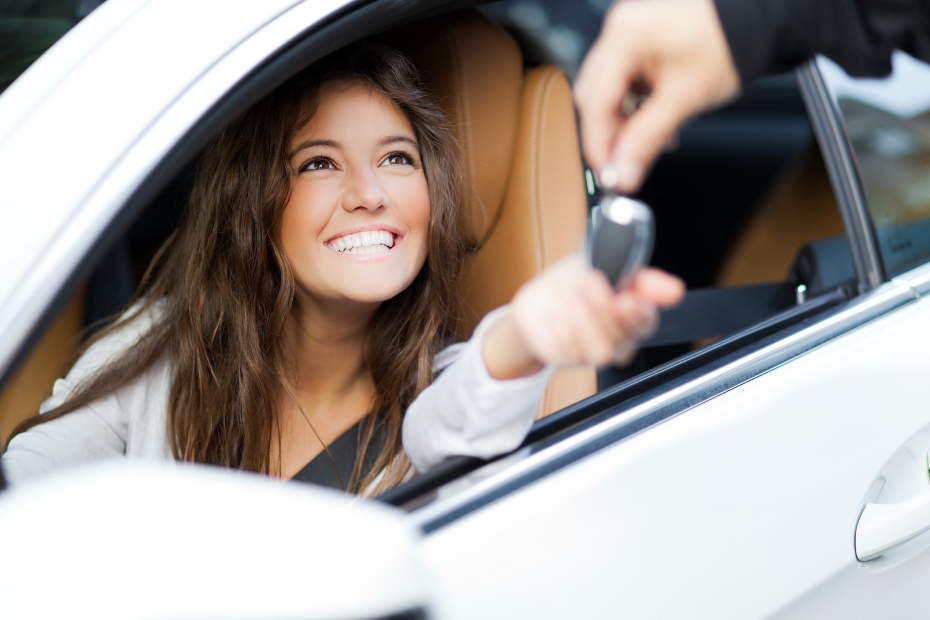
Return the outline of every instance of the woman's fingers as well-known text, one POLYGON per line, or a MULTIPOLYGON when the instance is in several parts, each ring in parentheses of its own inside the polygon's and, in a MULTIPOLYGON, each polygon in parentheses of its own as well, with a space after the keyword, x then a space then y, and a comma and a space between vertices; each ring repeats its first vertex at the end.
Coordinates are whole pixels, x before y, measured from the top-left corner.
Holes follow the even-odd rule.
POLYGON ((628 363, 640 343, 654 333, 658 322, 657 306, 667 306, 679 302, 685 288, 680 279, 656 269, 643 269, 633 280, 628 288, 618 292, 612 287, 603 274, 586 266, 579 256, 557 263, 522 288, 512 302, 512 316, 525 348, 541 363, 602 365, 612 362, 628 363))
POLYGON ((606 278, 599 272, 589 270, 581 286, 582 297, 585 305, 583 313, 579 315, 578 331, 584 344, 584 357, 577 362, 599 365, 605 364, 613 360, 616 343, 628 336, 622 325, 613 320, 612 307, 614 292, 606 278))
POLYGON ((681 301, 685 292, 685 286, 683 281, 677 277, 655 268, 644 268, 638 272, 629 286, 629 290, 659 306, 665 307, 674 305, 681 301))

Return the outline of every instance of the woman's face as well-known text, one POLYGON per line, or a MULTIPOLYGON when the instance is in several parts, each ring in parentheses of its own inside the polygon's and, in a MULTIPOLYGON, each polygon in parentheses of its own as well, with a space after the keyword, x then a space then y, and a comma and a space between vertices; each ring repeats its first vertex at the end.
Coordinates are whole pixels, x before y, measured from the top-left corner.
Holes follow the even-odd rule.
POLYGON ((405 115, 388 99, 370 87, 355 81, 326 84, 321 90, 318 110, 307 124, 298 130, 288 147, 292 171, 290 197, 282 216, 281 245, 301 290, 317 301, 381 303, 407 288, 425 263, 430 206, 428 188, 414 131, 405 115))

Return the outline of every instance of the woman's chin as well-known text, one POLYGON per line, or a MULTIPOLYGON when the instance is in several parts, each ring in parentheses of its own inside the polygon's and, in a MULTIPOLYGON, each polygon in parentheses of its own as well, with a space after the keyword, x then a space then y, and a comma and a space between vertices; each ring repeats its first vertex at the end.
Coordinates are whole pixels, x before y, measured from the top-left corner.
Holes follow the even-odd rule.
POLYGON ((346 287, 342 286, 340 292, 342 297, 348 301, 359 303, 369 304, 382 303, 396 296, 403 291, 409 284, 405 282, 391 283, 382 282, 359 283, 360 285, 346 287))

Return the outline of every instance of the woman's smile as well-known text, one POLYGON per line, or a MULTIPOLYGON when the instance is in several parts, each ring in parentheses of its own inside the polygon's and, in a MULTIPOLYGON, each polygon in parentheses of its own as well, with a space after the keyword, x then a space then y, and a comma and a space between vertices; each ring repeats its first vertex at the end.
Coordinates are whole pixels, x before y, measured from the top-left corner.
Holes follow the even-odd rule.
POLYGON ((365 256, 390 253, 403 238, 395 228, 376 224, 357 226, 343 232, 324 244, 334 251, 349 256, 365 256))

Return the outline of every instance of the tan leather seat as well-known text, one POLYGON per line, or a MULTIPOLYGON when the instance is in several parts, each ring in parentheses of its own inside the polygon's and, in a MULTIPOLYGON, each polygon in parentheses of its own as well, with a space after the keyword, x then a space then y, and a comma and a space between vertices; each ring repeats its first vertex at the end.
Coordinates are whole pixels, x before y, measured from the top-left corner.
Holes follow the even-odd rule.
POLYGON ((64 375, 80 343, 80 336, 83 324, 85 295, 82 289, 69 303, 48 329, 34 349, 9 380, 0 394, 0 450, 12 431, 19 422, 37 413, 42 402, 51 395, 53 385, 56 379, 64 375))
MULTIPOLYGON (((586 228, 587 205, 577 131, 569 83, 560 70, 547 65, 524 70, 520 47, 506 31, 475 12, 465 11, 414 24, 387 35, 389 42, 408 52, 445 111, 464 153, 465 179, 473 191, 466 194, 461 219, 470 244, 479 248, 467 261, 463 292, 466 304, 463 338, 468 336, 485 312, 509 302, 519 287, 551 264, 581 248, 586 228)), ((540 418, 597 392, 595 368, 560 369, 549 383, 539 414, 540 418)))

